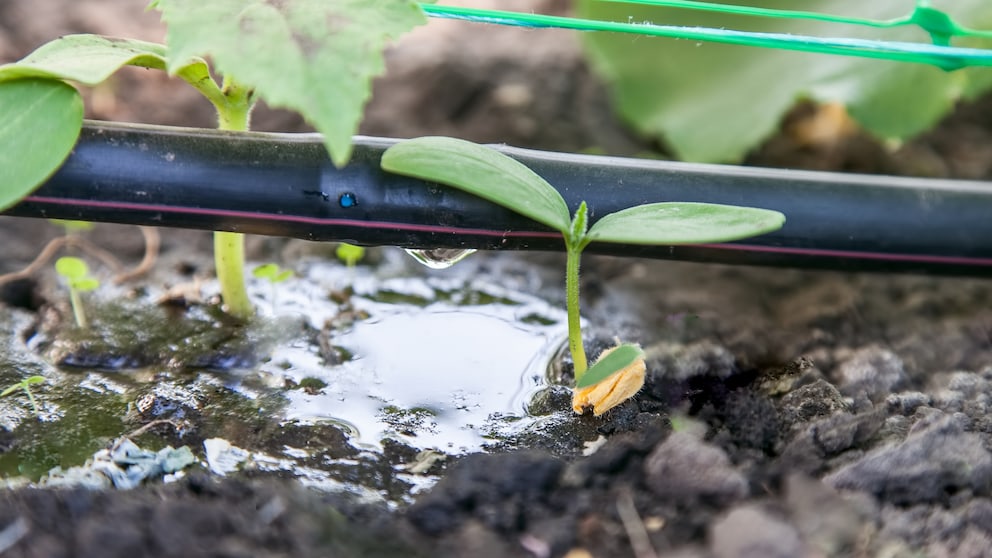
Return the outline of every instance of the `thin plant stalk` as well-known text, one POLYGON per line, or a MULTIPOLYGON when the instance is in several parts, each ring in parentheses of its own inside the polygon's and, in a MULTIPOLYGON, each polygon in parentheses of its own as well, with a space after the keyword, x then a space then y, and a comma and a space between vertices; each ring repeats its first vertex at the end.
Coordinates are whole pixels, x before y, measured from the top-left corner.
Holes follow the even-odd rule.
POLYGON ((230 314, 241 318, 249 318, 253 313, 253 307, 248 297, 244 279, 244 234, 222 231, 215 231, 214 236, 214 249, 215 265, 223 299, 226 309, 230 314))
POLYGON ((82 298, 78 289, 74 287, 70 287, 70 300, 76 325, 80 328, 85 330, 88 326, 88 322, 83 305, 82 298))
MULTIPOLYGON (((244 235, 240 233, 221 231, 215 231, 214 236, 214 247, 215 265, 225 307, 231 315, 245 319, 253 315, 254 309, 248 296, 244 276, 245 259, 244 254, 244 235)), ((218 118, 218 128, 222 130, 241 131, 248 130, 251 107, 251 91, 226 77, 223 86, 223 102, 215 102, 218 118)))
POLYGON ((33 395, 30 388, 28 383, 24 383, 21 387, 28 397, 29 401, 32 411, 35 415, 39 415, 39 409, 36 400, 33 395))
POLYGON ((574 364, 574 375, 577 382, 588 368, 587 359, 584 348, 580 326, 579 271, 581 250, 570 245, 567 250, 566 271, 566 300, 569 348, 574 364))

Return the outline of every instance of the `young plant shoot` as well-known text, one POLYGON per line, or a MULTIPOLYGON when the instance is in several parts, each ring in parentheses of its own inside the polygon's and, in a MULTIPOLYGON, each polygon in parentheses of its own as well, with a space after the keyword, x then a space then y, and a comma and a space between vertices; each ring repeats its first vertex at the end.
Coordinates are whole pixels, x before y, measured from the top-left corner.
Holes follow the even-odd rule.
POLYGON ((273 315, 275 314, 277 305, 277 285, 291 278, 294 274, 293 270, 289 269, 281 269, 276 263, 268 263, 257 266, 253 269, 252 273, 255 278, 267 280, 271 286, 271 303, 273 315))
POLYGON ((88 265, 82 260, 74 257, 60 257, 55 264, 56 273, 66 279, 70 293, 70 300, 76 324, 80 328, 88 328, 88 322, 82 302, 81 293, 96 289, 99 285, 99 280, 89 275, 88 265))
POLYGON ((561 232, 566 246, 566 295, 569 347, 574 364, 575 386, 572 406, 578 414, 590 407, 597 416, 631 397, 642 387, 645 375, 644 353, 636 344, 622 343, 603 352, 592 366, 588 365, 580 328, 579 293, 579 266, 581 252, 592 242, 610 242, 630 244, 665 245, 712 243, 736 240, 777 230, 785 223, 784 214, 770 210, 703 203, 675 202, 645 204, 605 215, 589 227, 586 203, 582 202, 571 217, 565 201, 555 188, 523 164, 493 149, 459 139, 440 137, 424 137, 401 142, 389 148, 382 157, 381 165, 384 170, 452 186, 496 203, 561 232))
POLYGON ((35 415, 39 415, 39 411, 37 403, 31 390, 31 386, 35 384, 45 383, 45 378, 41 376, 35 375, 26 378, 10 386, 0 393, 0 397, 4 397, 12 394, 20 389, 27 395, 32 411, 35 415))
POLYGON ((345 264, 349 269, 353 269, 359 261, 361 261, 365 254, 365 248, 361 246, 341 242, 338 246, 335 252, 336 257, 345 264))

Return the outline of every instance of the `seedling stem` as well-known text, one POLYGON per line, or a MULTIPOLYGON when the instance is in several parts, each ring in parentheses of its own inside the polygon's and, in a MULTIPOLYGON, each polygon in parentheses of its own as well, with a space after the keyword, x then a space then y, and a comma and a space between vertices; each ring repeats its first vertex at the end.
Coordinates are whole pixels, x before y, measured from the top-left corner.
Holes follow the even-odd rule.
MULTIPOLYGON (((245 259, 244 254, 244 234, 217 230, 214 234, 214 243, 215 265, 225 307, 230 314, 242 319, 250 318, 255 312, 248 296, 244 278, 245 259)), ((218 126, 220 130, 241 131, 248 130, 252 105, 251 91, 226 76, 222 88, 223 94, 222 103, 209 96, 218 113, 218 126)))
POLYGON ((586 354, 584 348, 580 324, 581 320, 579 291, 580 249, 569 245, 567 249, 566 274, 566 301, 569 347, 574 365, 574 372, 576 379, 585 373, 588 367, 586 354))
POLYGON ((0 393, 0 397, 8 396, 17 390, 22 389, 28 397, 30 405, 34 414, 39 416, 39 410, 35 399, 30 389, 31 385, 45 382, 44 377, 36 375, 35 376, 31 376, 15 384, 10 386, 0 393))
POLYGON ((96 289, 99 285, 99 281, 89 275, 88 267, 83 260, 73 257, 61 257, 56 261, 55 266, 57 273, 66 279, 70 293, 70 299, 75 321, 78 327, 84 329, 88 327, 88 322, 80 293, 96 289))

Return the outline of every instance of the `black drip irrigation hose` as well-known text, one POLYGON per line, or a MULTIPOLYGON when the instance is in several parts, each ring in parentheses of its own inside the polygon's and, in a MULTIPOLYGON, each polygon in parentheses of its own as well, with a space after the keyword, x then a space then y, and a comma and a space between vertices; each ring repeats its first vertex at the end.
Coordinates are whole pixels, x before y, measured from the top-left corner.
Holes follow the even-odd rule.
MULTIPOLYGON (((49 181, 5 214, 9 215, 229 231, 371 245, 429 248, 564 250, 560 235, 504 208, 452 188, 386 173, 378 167, 382 152, 396 140, 358 137, 351 162, 341 170, 332 165, 317 135, 218 132, 211 130, 87 123, 72 155, 49 181)), ((639 204, 663 201, 709 202, 773 209, 786 214, 787 222, 782 230, 742 241, 716 245, 652 246, 593 244, 587 250, 605 254, 713 262, 848 270, 899 271, 981 276, 992 275, 992 184, 971 181, 937 180, 654 161, 554 153, 500 147, 555 185, 573 211, 582 200, 587 201, 591 222, 608 213, 639 204)))

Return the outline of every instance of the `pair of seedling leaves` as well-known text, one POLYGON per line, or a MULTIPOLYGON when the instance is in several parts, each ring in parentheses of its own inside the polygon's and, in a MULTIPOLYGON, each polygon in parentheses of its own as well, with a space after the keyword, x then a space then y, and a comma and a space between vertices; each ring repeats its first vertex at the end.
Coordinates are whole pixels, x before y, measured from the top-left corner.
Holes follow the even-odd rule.
MULTIPOLYGON (((425 137, 401 142, 387 149, 380 164, 385 170, 455 187, 510 209, 562 233, 569 258, 575 258, 575 265, 570 265, 567 278, 570 346, 572 350, 577 390, 591 387, 643 360, 643 351, 636 345, 623 342, 587 369, 578 324, 578 256, 592 241, 644 245, 667 245, 713 243, 736 240, 777 230, 784 224, 785 216, 772 210, 692 202, 665 202, 640 205, 602 216, 591 225, 586 204, 582 202, 573 216, 559 192, 531 169, 496 150, 459 139, 443 137, 425 137)), ((619 400, 611 400, 612 407, 636 392, 643 380, 643 366, 640 366, 640 381, 633 386, 633 391, 619 400)), ((609 409, 596 406, 596 414, 609 409)))

